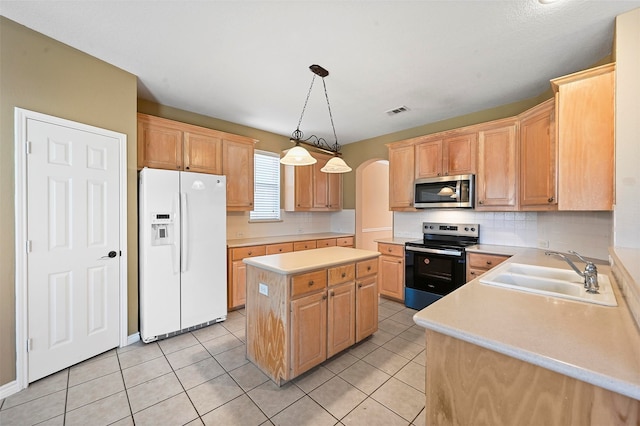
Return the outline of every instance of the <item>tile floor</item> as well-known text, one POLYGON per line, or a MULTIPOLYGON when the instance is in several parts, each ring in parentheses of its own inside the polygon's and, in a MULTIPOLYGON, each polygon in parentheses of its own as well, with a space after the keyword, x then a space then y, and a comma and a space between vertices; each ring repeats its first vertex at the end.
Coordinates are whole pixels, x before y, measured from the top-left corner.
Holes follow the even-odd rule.
POLYGON ((279 388, 245 358, 245 311, 232 311, 225 322, 149 344, 138 343, 112 350, 33 383, 26 389, 0 401, 0 425, 169 425, 367 425, 424 425, 425 347, 424 330, 413 323, 412 316, 416 311, 382 298, 379 307, 379 331, 355 346, 335 356, 296 379, 279 388))

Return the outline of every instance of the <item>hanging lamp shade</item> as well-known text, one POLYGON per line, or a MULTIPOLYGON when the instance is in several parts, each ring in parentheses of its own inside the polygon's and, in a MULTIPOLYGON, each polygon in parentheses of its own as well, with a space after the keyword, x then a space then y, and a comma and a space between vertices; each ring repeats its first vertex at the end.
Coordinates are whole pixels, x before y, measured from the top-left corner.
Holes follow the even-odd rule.
POLYGON ((335 156, 330 159, 321 170, 322 172, 329 173, 343 173, 350 172, 352 169, 339 157, 335 156))
POLYGON ((318 161, 311 156, 309 152, 302 146, 297 145, 286 152, 286 154, 280 161, 281 164, 295 166, 302 166, 314 164, 318 161))

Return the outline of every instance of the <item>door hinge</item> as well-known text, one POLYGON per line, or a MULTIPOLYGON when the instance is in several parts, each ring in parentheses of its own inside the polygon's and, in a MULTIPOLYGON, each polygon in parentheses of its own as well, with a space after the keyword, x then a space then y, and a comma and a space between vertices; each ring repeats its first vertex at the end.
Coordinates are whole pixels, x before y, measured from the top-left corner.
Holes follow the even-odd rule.
POLYGON ((29 141, 28 140, 25 144, 25 150, 26 154, 31 154, 31 142, 29 141))
POLYGON ((33 340, 32 338, 28 338, 27 341, 27 352, 30 352, 32 350, 32 346, 33 340))
POLYGON ((27 240, 26 243, 26 252, 29 253, 32 251, 32 242, 31 240, 27 240))

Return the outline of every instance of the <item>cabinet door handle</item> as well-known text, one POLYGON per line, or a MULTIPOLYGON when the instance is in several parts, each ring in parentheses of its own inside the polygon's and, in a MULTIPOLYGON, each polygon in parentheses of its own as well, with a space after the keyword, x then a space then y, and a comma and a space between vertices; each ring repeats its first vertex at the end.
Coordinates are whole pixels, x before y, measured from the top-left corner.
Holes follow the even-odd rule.
POLYGON ((328 294, 324 293, 322 299, 325 300, 327 299, 327 295, 328 294))
POLYGON ((184 170, 188 170, 191 168, 188 166, 184 168, 186 169, 184 170))
POLYGON ((331 291, 330 294, 333 298, 334 295, 334 291, 331 291))
POLYGON ((359 283, 358 284, 358 288, 361 288, 363 284, 361 282, 359 283))
POLYGON ((481 200, 478 201, 479 204, 483 204, 483 201, 481 200))
POLYGON ((473 271, 468 272, 471 274, 469 275, 476 275, 476 273, 477 272, 473 271))
POLYGON ((398 260, 399 265, 401 263, 403 262, 400 260, 398 260))
POLYGON ((554 201, 554 197, 553 196, 549 198, 548 199, 549 204, 550 203, 554 201))

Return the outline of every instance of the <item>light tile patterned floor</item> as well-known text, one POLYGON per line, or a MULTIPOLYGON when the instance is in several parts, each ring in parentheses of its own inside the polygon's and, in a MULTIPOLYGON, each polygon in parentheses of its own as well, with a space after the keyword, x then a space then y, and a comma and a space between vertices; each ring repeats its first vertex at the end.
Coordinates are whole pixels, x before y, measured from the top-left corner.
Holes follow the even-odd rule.
POLYGON ((27 389, 0 402, 0 425, 140 425, 348 425, 424 425, 425 347, 424 330, 413 323, 412 316, 416 311, 392 301, 381 299, 379 307, 379 331, 361 343, 339 354, 289 383, 279 388, 245 358, 244 310, 229 313, 227 321, 151 344, 138 343, 110 351, 31 384, 27 389))

